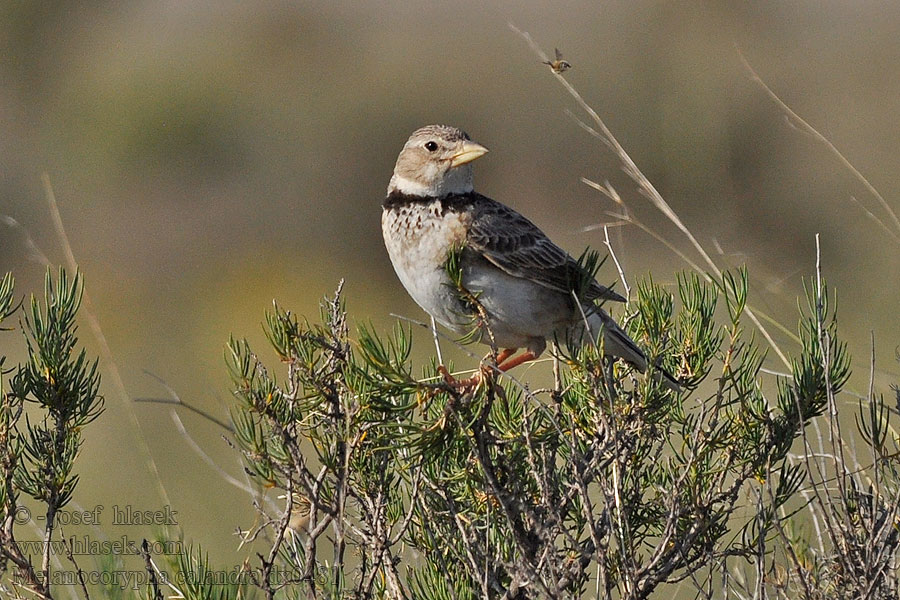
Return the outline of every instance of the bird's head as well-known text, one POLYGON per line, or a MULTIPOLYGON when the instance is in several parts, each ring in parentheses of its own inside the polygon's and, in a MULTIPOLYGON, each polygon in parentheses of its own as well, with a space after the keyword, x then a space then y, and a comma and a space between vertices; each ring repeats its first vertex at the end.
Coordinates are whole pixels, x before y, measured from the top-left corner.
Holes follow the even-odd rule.
POLYGON ((453 127, 438 125, 431 125, 416 130, 406 142, 398 157, 387 193, 397 192, 408 195, 427 197, 442 197, 452 194, 462 194, 473 191, 473 174, 471 162, 488 152, 487 148, 471 141, 468 135, 461 130, 453 127))

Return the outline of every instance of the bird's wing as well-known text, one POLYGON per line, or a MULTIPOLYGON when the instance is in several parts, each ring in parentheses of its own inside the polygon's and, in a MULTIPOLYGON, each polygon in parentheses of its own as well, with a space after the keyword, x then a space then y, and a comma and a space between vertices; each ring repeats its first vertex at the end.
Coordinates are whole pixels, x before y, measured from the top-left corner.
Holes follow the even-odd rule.
MULTIPOLYGON (((510 275, 531 280, 548 288, 556 290, 568 295, 583 281, 584 269, 576 260, 556 245, 532 222, 511 208, 483 196, 479 196, 473 206, 472 221, 468 228, 467 247, 483 256, 494 265, 510 275)), ((625 298, 592 279, 586 293, 586 300, 600 299, 624 302, 625 298)))
POLYGON ((554 48, 555 52, 556 60, 558 61, 562 60, 563 56, 559 49, 558 48, 554 48))

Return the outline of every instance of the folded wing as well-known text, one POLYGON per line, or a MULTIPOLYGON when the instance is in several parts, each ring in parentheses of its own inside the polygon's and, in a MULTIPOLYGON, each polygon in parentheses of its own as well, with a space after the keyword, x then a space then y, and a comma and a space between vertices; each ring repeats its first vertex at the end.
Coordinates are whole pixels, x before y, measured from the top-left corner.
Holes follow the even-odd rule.
MULTIPOLYGON (((586 275, 582 266, 571 256, 552 242, 536 225, 514 210, 502 204, 481 196, 475 204, 474 218, 469 228, 467 239, 467 247, 483 256, 494 265, 510 275, 531 280, 541 285, 569 295, 586 275)), ((607 300, 624 302, 625 298, 611 289, 592 280, 585 294, 585 300, 607 300)))

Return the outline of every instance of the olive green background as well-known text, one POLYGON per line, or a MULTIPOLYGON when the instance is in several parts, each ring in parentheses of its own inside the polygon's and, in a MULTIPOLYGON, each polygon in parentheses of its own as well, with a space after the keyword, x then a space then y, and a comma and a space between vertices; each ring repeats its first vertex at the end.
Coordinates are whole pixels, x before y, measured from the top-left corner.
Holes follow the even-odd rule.
MULTIPOLYGON (((841 328, 858 362, 851 388, 866 388, 871 331, 875 333, 877 383, 884 391, 900 378, 897 360, 900 247, 863 209, 892 224, 870 193, 823 146, 795 127, 748 77, 737 48, 781 97, 832 141, 900 212, 900 4, 891 1, 679 2, 615 0, 600 2, 40 2, 8 1, 0 4, 0 214, 22 224, 17 229, 0 222, 0 270, 14 270, 21 294, 40 289, 44 269, 29 248, 25 233, 55 264, 66 260, 42 188, 41 173, 48 173, 75 256, 85 276, 90 301, 80 333, 91 353, 102 352, 86 315, 100 323, 128 397, 166 397, 166 390, 144 371, 160 377, 185 400, 224 418, 231 400, 222 355, 229 333, 248 337, 263 351, 260 323, 271 299, 315 319, 319 300, 343 278, 351 317, 385 331, 394 322, 391 313, 424 318, 396 280, 381 242, 379 208, 397 153, 411 131, 426 123, 456 124, 492 151, 476 164, 476 188, 528 215, 571 253, 602 245, 602 232, 584 227, 612 220, 613 203, 579 181, 581 177, 610 182, 637 216, 697 261, 685 238, 641 197, 607 149, 577 126, 566 110, 585 116, 507 22, 529 32, 548 53, 557 45, 574 67, 566 75, 607 123, 645 173, 722 267, 747 263, 752 279, 751 304, 795 331, 803 277, 814 274, 816 232, 821 234, 823 272, 837 291, 841 328)), ((103 361, 107 413, 86 431, 77 501, 85 508, 130 504, 137 510, 174 509, 189 539, 203 543, 223 565, 236 559, 235 527, 252 524, 250 500, 204 463, 177 431, 165 406, 127 403, 107 360, 103 361)), ((652 271, 655 281, 669 285, 687 264, 635 226, 614 229, 613 242, 632 283, 652 271)), ((193 440, 230 474, 242 478, 237 458, 215 426, 183 410, 181 414, 193 440)), ((3 353, 20 360, 25 349, 20 335, 0 336, 3 353)), ((148 527, 103 524, 111 537, 151 535, 148 527)), ((434 349, 426 332, 416 331, 415 361, 422 364, 434 349)), ((546 364, 520 371, 524 379, 545 377, 546 364)), ((797 350, 791 338, 772 329, 785 352, 797 350)), ((785 370, 771 352, 766 366, 785 370)), ((608 263, 603 274, 611 282, 616 274, 608 263)))

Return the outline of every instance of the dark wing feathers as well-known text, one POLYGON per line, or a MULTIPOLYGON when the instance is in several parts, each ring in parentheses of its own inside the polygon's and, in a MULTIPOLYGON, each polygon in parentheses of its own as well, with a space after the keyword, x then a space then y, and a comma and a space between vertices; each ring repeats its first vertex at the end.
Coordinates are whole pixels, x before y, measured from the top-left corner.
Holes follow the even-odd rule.
MULTIPOLYGON (((584 271, 576 260, 556 245, 533 223, 513 209, 480 195, 473 204, 472 218, 467 237, 467 246, 482 255, 493 264, 510 275, 529 279, 543 286, 569 294, 584 271)), ((624 302, 626 298, 593 280, 587 292, 586 300, 611 300, 624 302)))

